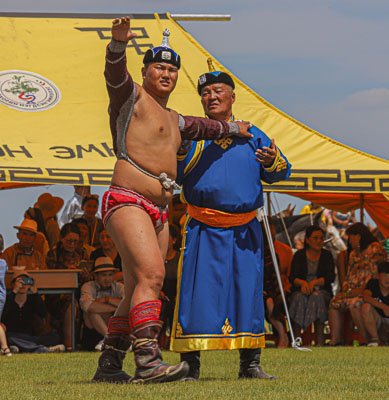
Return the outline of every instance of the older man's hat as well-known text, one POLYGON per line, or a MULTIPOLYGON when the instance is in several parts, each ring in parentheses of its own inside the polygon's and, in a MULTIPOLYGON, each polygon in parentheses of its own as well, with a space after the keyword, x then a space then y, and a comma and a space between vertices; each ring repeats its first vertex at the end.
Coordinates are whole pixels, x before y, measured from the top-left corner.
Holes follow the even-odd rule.
POLYGON ((148 50, 145 54, 143 60, 144 66, 150 63, 161 62, 167 63, 171 64, 175 66, 179 69, 181 65, 181 60, 179 55, 170 47, 169 42, 170 31, 166 28, 163 33, 163 40, 161 45, 148 50))
POLYGON ((226 84, 235 89, 235 85, 233 80, 230 75, 224 72, 220 71, 215 71, 215 69, 210 58, 206 61, 208 62, 209 72, 202 74, 199 78, 197 87, 199 95, 201 95, 202 89, 207 86, 213 84, 218 83, 222 83, 226 84))
POLYGON ((110 257, 100 257, 95 260, 95 262, 92 273, 93 272, 96 273, 100 272, 109 271, 117 271, 110 257))

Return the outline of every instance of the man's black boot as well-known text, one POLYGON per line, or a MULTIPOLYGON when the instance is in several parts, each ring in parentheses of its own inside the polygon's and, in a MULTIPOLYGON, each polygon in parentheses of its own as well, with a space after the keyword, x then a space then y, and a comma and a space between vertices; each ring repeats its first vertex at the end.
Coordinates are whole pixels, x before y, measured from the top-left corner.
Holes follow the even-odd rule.
POLYGON ((263 371, 262 367, 260 365, 261 349, 260 348, 256 349, 239 349, 240 357, 240 365, 239 378, 260 379, 278 379, 274 376, 270 375, 263 371))
POLYGON ((192 351, 194 352, 180 353, 181 361, 186 361, 189 365, 189 371, 186 377, 182 378, 181 381, 197 381, 199 380, 200 370, 200 351, 192 351))

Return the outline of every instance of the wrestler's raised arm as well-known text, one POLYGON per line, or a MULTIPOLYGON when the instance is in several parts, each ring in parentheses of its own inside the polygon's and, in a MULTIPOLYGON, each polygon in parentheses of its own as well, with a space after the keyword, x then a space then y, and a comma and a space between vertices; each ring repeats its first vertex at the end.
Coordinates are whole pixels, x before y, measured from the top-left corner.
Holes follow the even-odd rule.
POLYGON ((111 132, 113 137, 114 147, 116 147, 116 121, 121 107, 129 98, 133 92, 134 88, 134 83, 127 69, 126 49, 128 41, 138 36, 130 30, 130 17, 123 17, 112 20, 112 30, 111 28, 112 40, 107 46, 106 55, 106 59, 104 75, 106 81, 106 85, 110 100, 109 108, 111 132))
POLYGON ((251 123, 243 121, 228 122, 224 121, 219 121, 206 118, 179 115, 179 127, 181 135, 184 140, 214 140, 231 136, 237 136, 247 138, 252 138, 253 136, 248 130, 252 125, 251 123))

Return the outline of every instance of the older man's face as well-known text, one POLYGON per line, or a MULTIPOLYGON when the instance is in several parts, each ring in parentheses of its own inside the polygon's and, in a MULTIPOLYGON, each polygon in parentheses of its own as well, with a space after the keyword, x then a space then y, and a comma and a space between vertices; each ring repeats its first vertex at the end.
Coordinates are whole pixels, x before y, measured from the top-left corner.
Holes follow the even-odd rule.
POLYGON ((17 238, 19 239, 19 243, 22 247, 29 248, 33 246, 35 242, 36 237, 36 233, 34 232, 22 229, 20 229, 17 234, 17 238))
POLYGON ((223 83, 216 83, 203 87, 201 94, 201 100, 204 111, 206 115, 213 119, 220 120, 228 120, 232 113, 232 106, 235 101, 235 95, 232 88, 228 85, 223 83))

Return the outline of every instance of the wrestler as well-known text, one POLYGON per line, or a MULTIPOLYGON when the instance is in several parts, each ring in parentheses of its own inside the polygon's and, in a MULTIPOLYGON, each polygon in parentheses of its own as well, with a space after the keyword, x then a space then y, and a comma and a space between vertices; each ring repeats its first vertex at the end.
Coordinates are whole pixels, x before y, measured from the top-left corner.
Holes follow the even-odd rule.
MULTIPOLYGON (((179 158, 179 179, 182 184, 181 198, 187 203, 188 214, 184 229, 181 257, 178 268, 178 291, 171 340, 171 349, 181 353, 181 359, 189 362, 190 370, 185 380, 198 380, 200 373, 200 350, 227 350, 240 349, 240 378, 270 379, 275 378, 263 371, 260 364, 261 348, 265 345, 264 328, 263 280, 264 263, 262 230, 257 217, 257 210, 263 206, 263 192, 262 181, 270 184, 288 178, 291 170, 289 162, 272 140, 254 125, 250 130, 253 135, 252 139, 229 138, 220 140, 207 140, 194 143, 184 159, 179 158)), ((235 119, 231 109, 235 101, 234 83, 230 75, 219 70, 200 75, 198 82, 198 91, 205 114, 211 119, 219 121, 229 121, 235 119)))
POLYGON ((169 47, 166 31, 162 45, 148 50, 143 59, 142 77, 143 81, 141 86, 135 83, 126 68, 126 49, 128 41, 137 36, 130 30, 130 17, 113 19, 112 39, 107 48, 105 71, 106 84, 110 100, 109 109, 111 131, 114 139, 114 149, 118 159, 115 165, 111 188, 105 193, 102 203, 103 221, 122 258, 125 295, 114 316, 109 320, 108 331, 93 381, 128 382, 131 378, 122 369, 124 356, 132 340, 135 359, 136 371, 132 382, 154 383, 178 380, 186 375, 189 366, 184 362, 172 367, 163 363, 157 340, 162 323, 159 319, 161 307, 159 294, 164 278, 164 261, 168 244, 167 205, 176 186, 175 181, 177 164, 176 155, 183 140, 197 140, 207 138, 219 138, 235 135, 249 138, 248 123, 228 123, 193 117, 183 117, 167 107, 169 97, 175 87, 181 62, 179 55, 169 47))

